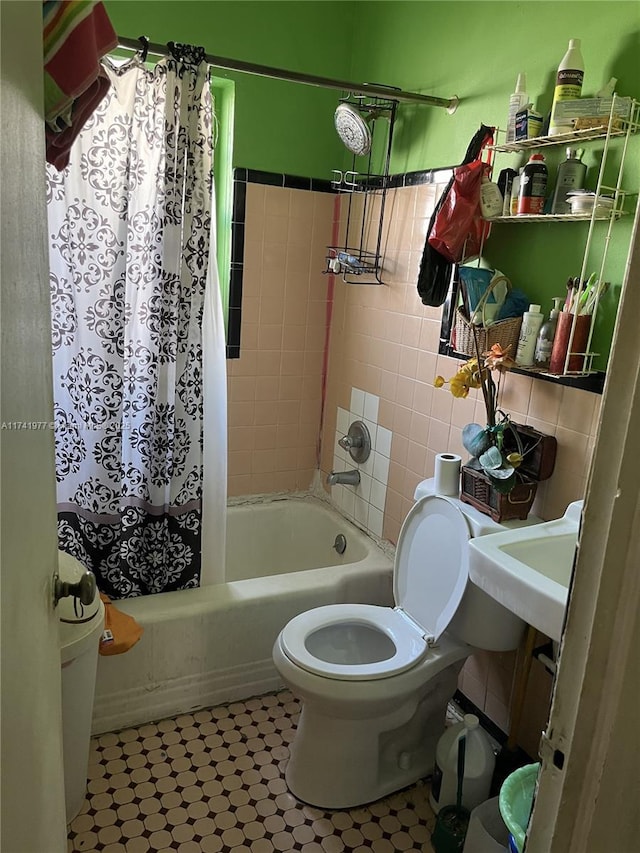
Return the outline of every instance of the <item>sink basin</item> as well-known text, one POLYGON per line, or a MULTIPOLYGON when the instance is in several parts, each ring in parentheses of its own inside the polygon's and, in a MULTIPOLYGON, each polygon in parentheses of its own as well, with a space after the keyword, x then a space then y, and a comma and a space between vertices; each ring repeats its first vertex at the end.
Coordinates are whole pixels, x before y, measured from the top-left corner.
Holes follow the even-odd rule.
POLYGON ((571 503, 561 519, 483 536, 470 540, 469 577, 474 584, 515 614, 553 640, 560 640, 565 613, 583 501, 571 503))

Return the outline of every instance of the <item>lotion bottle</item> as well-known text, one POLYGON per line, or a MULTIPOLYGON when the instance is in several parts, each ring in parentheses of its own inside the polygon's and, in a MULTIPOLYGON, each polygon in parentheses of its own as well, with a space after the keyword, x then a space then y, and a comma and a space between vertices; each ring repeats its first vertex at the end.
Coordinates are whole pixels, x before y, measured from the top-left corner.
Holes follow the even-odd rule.
POLYGON ((526 74, 522 72, 518 74, 515 90, 511 95, 509 99, 509 105, 507 126, 506 139, 507 143, 515 141, 515 136, 516 114, 529 103, 529 98, 526 92, 526 74))
POLYGON ((541 313, 539 304, 530 304, 529 310, 524 313, 518 343, 515 360, 518 366, 527 367, 533 365, 537 337, 545 316, 541 313))
POLYGON ((551 136, 569 132, 573 129, 571 120, 559 119, 556 115, 557 102, 580 98, 584 74, 584 61, 580 50, 581 44, 581 39, 571 39, 567 50, 558 68, 556 78, 549 131, 551 136))
POLYGON ((480 206, 482 217, 486 220, 494 219, 502 215, 503 207, 503 197, 497 184, 490 181, 487 175, 483 174, 480 190, 480 206))

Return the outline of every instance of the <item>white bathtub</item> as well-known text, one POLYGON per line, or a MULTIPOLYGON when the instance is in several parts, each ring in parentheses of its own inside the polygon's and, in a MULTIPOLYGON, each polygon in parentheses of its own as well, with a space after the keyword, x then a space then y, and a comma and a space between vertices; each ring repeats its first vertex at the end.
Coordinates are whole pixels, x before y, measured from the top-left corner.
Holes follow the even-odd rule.
POLYGON ((323 502, 313 498, 290 498, 228 507, 226 583, 191 590, 166 593, 118 602, 116 606, 134 616, 145 628, 139 643, 124 655, 99 658, 92 732, 101 733, 267 692, 279 688, 280 682, 271 658, 272 646, 280 630, 294 616, 313 607, 333 603, 357 602, 387 605, 392 603, 392 561, 373 541, 323 502), (338 534, 344 535, 348 544, 342 556, 332 547, 338 534))

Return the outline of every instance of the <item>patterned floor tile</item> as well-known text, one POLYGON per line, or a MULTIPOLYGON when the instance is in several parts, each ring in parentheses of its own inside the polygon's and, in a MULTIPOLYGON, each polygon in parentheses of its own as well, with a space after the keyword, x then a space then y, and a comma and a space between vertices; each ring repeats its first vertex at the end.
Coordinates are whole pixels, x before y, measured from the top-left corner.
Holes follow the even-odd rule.
POLYGON ((277 853, 369 853, 431 853, 430 837, 435 820, 428 802, 428 786, 421 783, 364 807, 338 811, 321 810, 302 803, 289 793, 283 776, 299 713, 299 704, 288 691, 284 691, 97 737, 92 741, 87 798, 81 812, 69 826, 68 853, 277 853))

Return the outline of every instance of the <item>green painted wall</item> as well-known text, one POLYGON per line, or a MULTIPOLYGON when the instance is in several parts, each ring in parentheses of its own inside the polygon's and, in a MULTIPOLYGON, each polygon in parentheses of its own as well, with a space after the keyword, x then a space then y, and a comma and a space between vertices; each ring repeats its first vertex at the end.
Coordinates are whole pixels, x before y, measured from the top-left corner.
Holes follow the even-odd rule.
MULTIPOLYGON (((640 97, 639 37, 640 4, 615 0, 567 0, 563 2, 500 0, 460 2, 453 0, 364 0, 280 2, 246 0, 203 2, 138 2, 107 0, 106 7, 119 34, 134 38, 143 33, 155 42, 180 41, 204 45, 208 53, 340 79, 380 82, 447 98, 457 93, 462 103, 453 117, 440 108, 401 104, 398 113, 391 169, 393 173, 452 165, 459 162, 479 123, 504 125, 509 97, 519 71, 527 72, 528 91, 541 111, 550 109, 555 71, 571 36, 581 38, 586 67, 583 94, 592 94, 612 76, 618 77, 618 93, 640 97)), ((333 115, 339 92, 222 71, 236 83, 234 164, 269 171, 328 178, 332 169, 350 162, 333 129, 333 115)), ((582 223, 495 226, 485 254, 521 288, 548 311, 551 297, 563 293, 567 276, 579 274, 586 228, 582 223)), ((595 347, 606 354, 613 327, 617 290, 622 279, 631 226, 631 217, 615 226, 606 277, 614 283, 598 322, 595 347)), ((626 183, 637 190, 640 138, 634 138, 627 158, 626 183)), ((602 144, 590 143, 585 148, 592 182, 602 144)), ((606 226, 598 224, 589 271, 594 268, 606 226)), ((562 151, 547 152, 551 183, 562 151)), ((521 164, 525 158, 501 155, 496 168, 521 164)))
POLYGON ((633 2, 574 0, 562 2, 499 0, 492 2, 456 2, 452 0, 417 2, 366 2, 358 3, 358 38, 353 40, 350 72, 354 78, 377 79, 409 90, 444 97, 459 96, 463 102, 454 117, 442 110, 418 106, 401 106, 392 169, 399 172, 458 162, 472 133, 482 122, 492 125, 505 123, 509 97, 519 71, 527 72, 528 92, 542 112, 550 109, 556 70, 571 37, 581 38, 586 68, 583 95, 592 94, 612 76, 619 78, 618 92, 640 96, 640 4, 633 2))
MULTIPOLYGON (((224 0, 146 2, 139 0, 107 0, 105 6, 118 35, 134 38, 145 34, 153 43, 184 42, 203 46, 209 54, 337 79, 348 79, 355 7, 351 2, 257 2, 250 0, 235 2, 224 0)), ((339 92, 216 69, 215 75, 236 81, 233 165, 269 171, 324 178, 330 177, 330 171, 343 157, 343 148, 333 129, 333 116, 339 92)))
MULTIPOLYGON (((353 79, 377 79, 413 91, 449 98, 458 94, 462 103, 453 117, 441 109, 404 105, 399 108, 391 167, 393 173, 454 164, 461 160, 471 137, 480 124, 505 126, 509 96, 519 71, 527 72, 527 92, 543 114, 550 109, 556 70, 571 37, 581 38, 585 63, 584 96, 592 95, 613 76, 618 77, 617 93, 640 98, 640 4, 633 2, 597 2, 577 0, 550 3, 545 0, 481 2, 367 2, 358 3, 358 38, 353 41, 350 73, 353 79)), ((565 279, 580 272, 587 224, 568 223, 494 226, 485 255, 548 313, 552 296, 566 294, 565 279)), ((631 215, 615 225, 605 277, 614 283, 598 314, 593 348, 603 354, 595 366, 605 367, 632 226, 631 215)), ((625 184, 636 191, 640 182, 640 137, 633 138, 626 161, 625 184)), ((588 187, 594 190, 602 143, 586 143, 584 161, 589 165, 588 187)), ((595 270, 606 231, 606 223, 597 224, 587 272, 595 270)), ((561 148, 546 151, 551 187, 558 163, 565 156, 561 148)), ((496 169, 522 166, 527 158, 523 155, 497 156, 496 169)), ((612 168, 606 182, 616 184, 612 168)), ((617 153, 611 160, 617 172, 617 153)), ((631 210, 637 196, 628 205, 631 210)))

